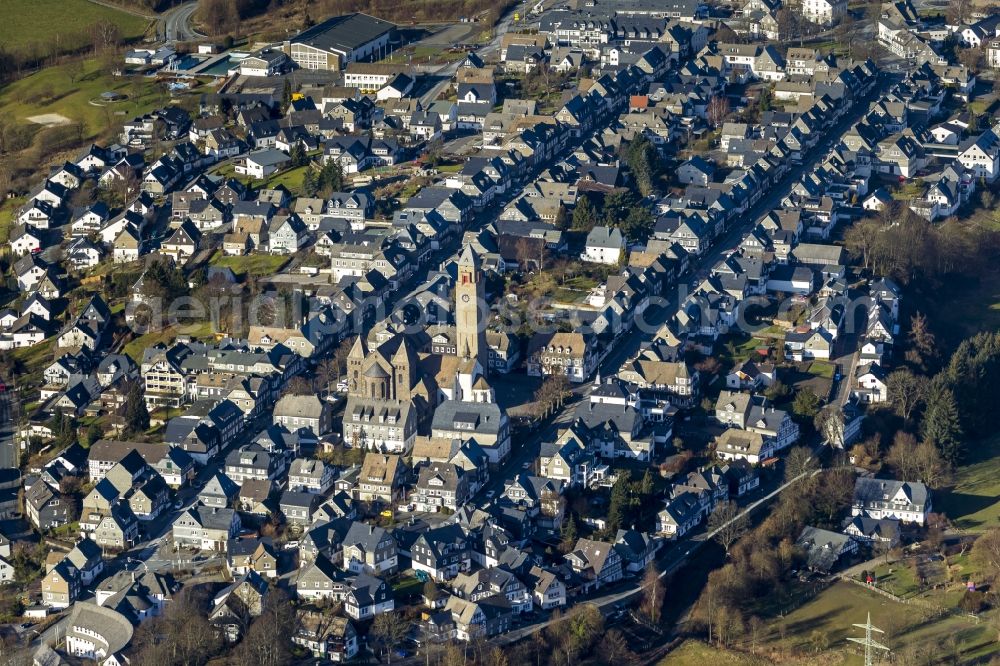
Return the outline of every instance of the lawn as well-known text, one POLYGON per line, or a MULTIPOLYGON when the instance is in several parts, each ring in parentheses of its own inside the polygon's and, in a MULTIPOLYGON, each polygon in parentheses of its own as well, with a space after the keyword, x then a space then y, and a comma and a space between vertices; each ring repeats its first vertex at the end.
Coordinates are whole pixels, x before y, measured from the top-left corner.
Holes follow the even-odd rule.
POLYGON ((8 242, 14 216, 17 211, 27 200, 23 197, 11 199, 7 199, 0 203, 0 243, 5 244, 8 242))
POLYGON ((977 624, 964 617, 949 616, 935 619, 928 616, 929 612, 917 606, 900 604, 850 583, 840 582, 823 591, 812 600, 780 619, 774 618, 767 622, 766 640, 769 647, 784 651, 791 650, 797 653, 813 652, 818 644, 828 645, 824 656, 831 656, 829 663, 862 664, 863 660, 860 654, 851 647, 845 638, 862 636, 863 632, 851 625, 864 622, 870 612, 872 624, 886 631, 880 640, 895 651, 910 647, 930 652, 945 644, 947 637, 954 637, 963 652, 963 659, 979 658, 997 651, 995 632, 987 621, 977 624), (835 655, 841 658, 840 662, 834 661, 835 655))
POLYGON ((303 166, 294 168, 272 176, 265 181, 265 187, 272 188, 282 185, 288 190, 294 194, 302 195, 302 186, 304 174, 309 167, 307 164, 303 166))
POLYGON ((3 0, 4 17, 0 25, 0 42, 9 50, 16 51, 23 49, 29 52, 33 42, 45 53, 51 44, 58 44, 58 50, 64 52, 75 50, 93 43, 89 28, 98 22, 109 21, 117 26, 123 39, 130 41, 142 36, 150 24, 149 20, 109 7, 100 5, 84 0, 3 0))
POLYGON ((84 126, 84 140, 95 138, 111 127, 117 128, 124 120, 163 105, 168 98, 163 88, 150 79, 115 77, 101 70, 98 59, 89 59, 84 62, 83 72, 75 81, 71 81, 67 65, 48 67, 5 87, 0 95, 0 114, 23 122, 29 117, 44 114, 59 114, 74 122, 82 122, 84 126), (115 91, 130 98, 125 101, 104 106, 96 106, 90 103, 106 91, 115 91))
POLYGON ((552 298, 558 302, 567 302, 572 303, 579 302, 585 299, 589 294, 598 284, 596 280, 590 277, 581 275, 570 278, 566 280, 561 284, 556 285, 551 294, 552 298))
POLYGON ((424 584, 418 578, 406 576, 393 583, 393 592, 397 598, 405 598, 412 594, 421 594, 424 584))
POLYGON ((231 269, 235 273, 241 275, 248 274, 252 276, 276 274, 289 260, 289 256, 264 254, 253 254, 245 256, 227 256, 218 251, 209 262, 212 266, 231 269))
POLYGON ((813 361, 808 368, 808 373, 814 376, 832 379, 835 373, 835 366, 829 363, 818 361, 813 361))
POLYGON ((168 326, 160 330, 147 333, 140 336, 126 344, 123 351, 138 364, 141 364, 144 350, 159 343, 169 344, 179 335, 190 336, 195 339, 206 339, 214 337, 212 323, 207 321, 174 326, 168 326))
POLYGON ((957 527, 973 531, 982 531, 990 527, 1000 526, 1000 435, 975 443, 971 446, 967 461, 956 471, 954 487, 939 494, 939 498, 935 500, 935 509, 944 512, 957 527))
POLYGON ((694 640, 686 640, 676 649, 659 662, 658 666, 704 666, 708 664, 716 664, 722 666, 755 666, 759 664, 770 663, 761 657, 755 657, 738 652, 712 647, 703 642, 694 640))
POLYGON ((880 565, 875 568, 877 586, 899 597, 906 597, 915 596, 919 591, 919 584, 911 568, 902 563, 894 563, 890 565, 880 565))
POLYGON ((740 337, 734 333, 726 342, 723 348, 719 353, 720 359, 729 367, 734 367, 753 356, 758 348, 765 347, 768 345, 759 338, 750 336, 740 337))
POLYGON ((13 358, 25 366, 26 372, 17 376, 20 384, 36 385, 41 383, 42 374, 45 368, 53 359, 52 350, 55 344, 56 338, 52 336, 39 344, 14 350, 12 354, 13 358))

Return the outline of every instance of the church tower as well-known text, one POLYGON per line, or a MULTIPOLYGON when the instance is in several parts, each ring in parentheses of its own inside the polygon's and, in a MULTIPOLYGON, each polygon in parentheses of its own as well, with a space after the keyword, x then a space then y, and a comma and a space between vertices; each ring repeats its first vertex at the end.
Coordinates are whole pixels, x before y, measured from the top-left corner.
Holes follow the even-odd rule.
POLYGON ((485 328, 486 323, 481 317, 480 308, 488 312, 488 308, 485 297, 479 258, 470 245, 466 245, 458 263, 458 279, 456 287, 456 348, 458 358, 477 360, 484 373, 488 373, 489 359, 489 350, 486 340, 485 328))
POLYGON ((347 370, 349 389, 349 394, 356 397, 363 397, 365 389, 363 382, 362 373, 365 360, 368 354, 367 344, 362 336, 358 336, 355 341, 348 355, 347 362, 347 370))

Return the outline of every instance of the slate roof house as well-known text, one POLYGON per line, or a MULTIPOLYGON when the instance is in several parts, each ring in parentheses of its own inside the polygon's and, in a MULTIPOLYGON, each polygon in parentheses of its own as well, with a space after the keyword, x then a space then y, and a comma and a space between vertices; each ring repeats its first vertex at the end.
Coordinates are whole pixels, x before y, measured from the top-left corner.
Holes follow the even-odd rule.
POLYGON ((623 576, 623 562, 619 552, 611 543, 580 538, 571 552, 564 557, 566 561, 581 580, 580 588, 583 593, 621 580, 623 576))
POLYGON ((861 477, 856 480, 852 510, 854 516, 865 516, 876 519, 896 519, 906 523, 925 524, 927 516, 932 510, 931 493, 923 483, 861 477))

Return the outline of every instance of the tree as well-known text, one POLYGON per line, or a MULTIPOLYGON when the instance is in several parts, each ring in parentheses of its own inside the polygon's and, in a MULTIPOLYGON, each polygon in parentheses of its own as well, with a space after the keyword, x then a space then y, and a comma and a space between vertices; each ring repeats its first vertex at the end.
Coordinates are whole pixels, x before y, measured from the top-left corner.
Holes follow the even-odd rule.
POLYGON ((626 145, 623 156, 631 174, 636 188, 641 197, 645 197, 652 193, 654 180, 657 174, 657 164, 656 149, 645 134, 638 134, 633 140, 626 145))
POLYGON ((723 95, 715 95, 709 102, 706 112, 706 117, 709 123, 714 127, 718 127, 724 122, 730 111, 730 105, 727 97, 723 95))
POLYGON ((100 424, 95 422, 88 427, 85 436, 85 440, 88 447, 90 447, 104 436, 104 431, 100 424))
POLYGON ((625 219, 620 225, 621 230, 628 240, 636 242, 643 242, 648 239, 653 230, 654 222, 653 218, 649 210, 643 206, 639 205, 635 205, 629 211, 625 219))
POLYGON ((292 104, 292 91, 290 79, 286 78, 284 82, 281 105, 281 111, 284 116, 292 104))
POLYGON ((536 264, 535 269, 540 271, 542 267, 537 259, 536 244, 540 244, 544 248, 544 242, 539 239, 526 237, 519 237, 515 243, 514 250, 514 257, 519 269, 523 271, 528 271, 532 262, 536 264))
POLYGON ((376 644, 381 645, 387 653, 387 663, 391 663, 392 652, 404 639, 409 629, 409 624, 399 612, 387 612, 376 616, 371 628, 370 633, 376 644))
POLYGON ((333 358, 338 380, 347 373, 347 360, 354 343, 354 338, 345 338, 340 344, 334 352, 333 358))
POLYGON ((940 452, 945 461, 951 464, 957 463, 964 452, 964 445, 962 439, 962 427, 959 417, 958 408, 953 391, 942 381, 935 378, 928 392, 922 428, 922 434, 925 440, 933 444, 940 452))
POLYGON ((926 316, 919 312, 912 316, 910 321, 911 327, 909 338, 912 350, 915 354, 914 358, 918 365, 926 369, 927 364, 938 359, 938 347, 936 337, 930 330, 926 316))
POLYGON ((910 433, 900 431, 895 434, 893 443, 886 456, 886 460, 896 471, 899 479, 915 479, 919 478, 917 471, 918 467, 916 458, 917 444, 916 438, 910 433))
POLYGON ((994 527, 989 529, 976 538, 969 556, 989 582, 994 583, 991 587, 995 587, 995 583, 1000 579, 1000 527, 994 527))
POLYGON ((433 604, 440 597, 440 591, 434 580, 430 579, 425 582, 425 583, 422 589, 422 595, 428 604, 433 604))
POLYGON ((109 54, 115 50, 121 41, 121 31, 117 24, 109 20, 102 20, 96 22, 90 26, 90 35, 95 56, 104 53, 109 54))
POLYGON ((492 649, 489 655, 489 660, 488 662, 489 666, 509 666, 509 661, 503 648, 497 646, 492 649))
POLYGON ((308 162, 308 157, 304 148, 301 143, 297 143, 290 149, 290 163, 292 167, 298 167, 305 166, 308 162))
POLYGON ((775 14, 780 39, 785 40, 792 39, 797 32, 798 24, 798 18, 793 10, 787 6, 782 6, 775 14))
POLYGON ((934 487, 941 487, 948 484, 951 480, 953 470, 952 466, 933 443, 924 440, 916 448, 915 455, 918 478, 922 479, 927 485, 934 487))
POLYGON ((626 469, 621 471, 611 490, 607 519, 608 530, 613 534, 621 527, 626 524, 631 508, 632 501, 630 495, 631 476, 629 471, 626 469))
POLYGON ((597 215, 589 198, 585 195, 579 198, 573 213, 572 220, 572 229, 575 231, 589 232, 596 225, 597 215))
POLYGON ((133 638, 133 645, 138 663, 166 666, 199 666, 206 663, 222 650, 222 642, 218 633, 206 618, 207 601, 203 589, 186 585, 165 608, 163 614, 140 624, 133 638))
POLYGON ((337 359, 331 356, 323 359, 317 366, 315 377, 316 383, 316 389, 322 393, 328 393, 332 384, 340 379, 342 372, 338 364, 337 359))
POLYGON ((843 449, 845 445, 845 421, 843 412, 837 405, 828 405, 818 412, 814 419, 814 427, 819 435, 825 443, 835 448, 843 449))
POLYGON ((890 373, 886 379, 887 394, 888 400, 896 412, 905 422, 909 420, 914 411, 924 399, 927 389, 927 383, 925 378, 915 375, 910 370, 903 368, 890 373))
POLYGON ((280 588, 272 587, 264 599, 261 614, 253 620, 242 641, 234 653, 237 663, 265 666, 281 666, 290 662, 292 655, 292 644, 291 639, 296 626, 295 612, 286 593, 280 588))
POLYGON ((198 14, 202 23, 212 35, 220 35, 229 31, 239 23, 239 15, 236 0, 199 0, 198 14))
POLYGON ((807 447, 803 446, 796 446, 790 450, 785 460, 785 466, 784 479, 788 481, 818 469, 818 462, 807 447))
POLYGON ((612 664, 624 664, 628 665, 636 663, 638 657, 630 648, 627 641, 621 631, 617 629, 609 629, 602 639, 598 648, 599 653, 603 663, 612 664))
POLYGON ((551 375, 542 382, 534 397, 535 402, 542 408, 545 416, 549 415, 557 408, 561 408, 565 400, 571 393, 569 383, 565 375, 551 375))
POLYGON ((561 540, 559 549, 561 553, 565 554, 571 552, 576 545, 578 538, 578 531, 575 514, 571 513, 564 523, 560 531, 561 540))
POLYGON ((653 625, 657 625, 661 618, 661 611, 665 597, 665 586, 659 572, 654 563, 650 562, 647 566, 641 583, 642 597, 641 610, 653 625))
POLYGON ((150 426, 149 412, 146 405, 143 385, 137 380, 129 380, 124 387, 125 402, 123 418, 124 424, 124 433, 125 438, 138 434, 146 433, 150 426))
POLYGON ((797 393, 793 402, 792 409, 793 414, 798 417, 803 422, 811 423, 818 412, 820 408, 820 398, 810 389, 806 388, 801 390, 797 393))
POLYGON ((732 545, 747 531, 748 525, 747 516, 741 513, 741 509, 734 501, 719 502, 709 517, 709 532, 716 532, 715 537, 728 554, 732 545))
POLYGON ((555 227, 560 230, 564 230, 568 229, 570 222, 569 216, 566 207, 560 202, 554 222, 555 227))
POLYGON ((74 58, 65 65, 64 70, 66 72, 71 84, 74 84, 82 75, 84 71, 84 64, 82 59, 74 58))
MULTIPOLYGON (((853 258, 861 260, 864 272, 870 272, 874 269, 876 248, 884 236, 884 226, 877 220, 866 218, 857 221, 848 227, 844 235, 845 245, 849 253, 853 258)), ((887 204, 886 209, 891 208, 887 204)))
POLYGON ((575 663, 581 655, 586 653, 599 638, 603 634, 604 620, 603 616, 596 606, 586 603, 582 603, 574 606, 567 612, 561 624, 566 625, 560 628, 557 644, 567 664, 575 663))
POLYGON ((947 22, 952 25, 961 25, 969 22, 972 17, 973 5, 972 0, 949 0, 945 13, 947 22))
POLYGON ((640 203, 635 193, 627 189, 617 189, 605 195, 603 203, 603 207, 604 225, 611 227, 618 227, 623 223, 632 209, 640 203))

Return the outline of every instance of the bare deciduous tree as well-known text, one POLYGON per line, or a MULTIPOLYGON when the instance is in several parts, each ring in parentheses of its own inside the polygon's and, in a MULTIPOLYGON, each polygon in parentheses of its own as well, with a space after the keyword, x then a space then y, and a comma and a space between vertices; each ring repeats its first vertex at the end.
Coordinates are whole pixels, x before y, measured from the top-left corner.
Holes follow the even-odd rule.
POLYGON ((715 537, 728 553, 731 546, 747 531, 747 520, 745 515, 741 515, 741 509, 733 501, 726 501, 718 504, 709 518, 709 531, 717 531, 715 537))
POLYGON ((370 632, 375 642, 383 648, 387 655, 387 662, 391 663, 393 650, 401 643, 409 629, 409 624, 403 617, 401 613, 393 612, 379 614, 375 619, 370 632))
POLYGON ((706 117, 708 121, 713 127, 717 127, 724 122, 730 111, 730 105, 727 97, 723 95, 717 95, 712 98, 709 103, 706 110, 706 117))
POLYGON ((642 600, 641 609, 643 613, 654 625, 658 624, 661 618, 661 611, 665 597, 665 586, 659 572, 653 562, 647 565, 641 585, 642 593, 642 600))

